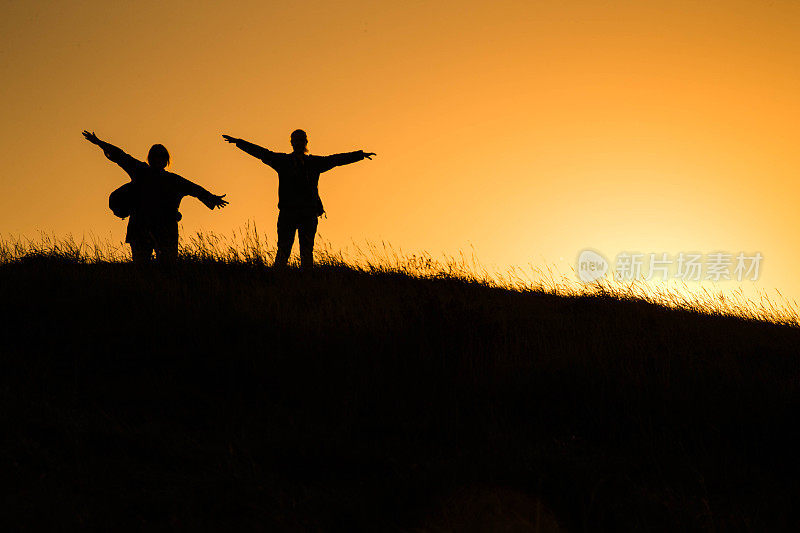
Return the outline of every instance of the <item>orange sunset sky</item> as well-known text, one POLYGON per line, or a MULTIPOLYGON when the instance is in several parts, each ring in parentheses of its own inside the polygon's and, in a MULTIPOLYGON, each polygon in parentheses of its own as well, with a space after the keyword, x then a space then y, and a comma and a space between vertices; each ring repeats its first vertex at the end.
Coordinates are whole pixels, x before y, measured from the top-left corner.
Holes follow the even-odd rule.
POLYGON ((251 220, 274 244, 278 178, 272 170, 221 140, 224 132, 278 151, 289 151, 289 133, 298 127, 308 131, 310 153, 325 154, 361 149, 377 152, 377 158, 324 173, 319 188, 328 213, 318 231, 335 249, 369 241, 385 241, 408 252, 426 250, 435 255, 472 249, 485 265, 554 265, 567 271, 581 250, 592 247, 612 259, 618 252, 762 252, 762 278, 754 286, 800 299, 800 245, 797 241, 800 149, 800 3, 792 1, 462 1, 192 2, 3 2, 0 8, 2 95, 0 234, 36 236, 40 231, 124 240, 126 222, 115 218, 107 207, 108 194, 128 178, 80 135, 85 128, 143 160, 151 143, 164 143, 174 157, 171 170, 227 197, 231 205, 213 213, 190 197, 182 205, 184 236, 199 229, 229 234, 251 220))

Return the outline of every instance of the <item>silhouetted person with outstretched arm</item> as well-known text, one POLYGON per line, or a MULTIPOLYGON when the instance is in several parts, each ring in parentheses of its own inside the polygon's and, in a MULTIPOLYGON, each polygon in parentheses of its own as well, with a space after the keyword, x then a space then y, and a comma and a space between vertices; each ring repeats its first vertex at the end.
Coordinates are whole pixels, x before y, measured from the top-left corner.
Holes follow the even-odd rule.
POLYGON ((83 131, 83 136, 90 142, 100 147, 107 158, 121 167, 131 178, 132 192, 129 223, 127 229, 126 242, 130 244, 134 263, 149 262, 154 250, 158 261, 172 263, 177 259, 178 247, 178 222, 181 216, 178 210, 183 196, 192 196, 200 200, 210 209, 221 208, 228 204, 223 195, 217 196, 198 185, 178 175, 165 170, 170 161, 169 153, 162 144, 154 144, 149 150, 147 163, 137 160, 119 148, 98 138, 93 132, 83 131))
POLYGON ((278 239, 278 247, 274 266, 281 267, 286 266, 295 238, 295 232, 299 233, 301 268, 309 268, 313 266, 313 249, 318 219, 324 212, 318 189, 319 175, 335 167, 360 161, 365 158, 370 159, 377 154, 360 151, 324 156, 309 155, 307 149, 308 141, 306 133, 302 130, 295 130, 291 135, 290 140, 293 150, 290 154, 273 152, 255 144, 227 135, 223 135, 225 141, 232 143, 245 152, 259 159, 277 172, 279 178, 278 197, 279 218, 277 223, 278 239))

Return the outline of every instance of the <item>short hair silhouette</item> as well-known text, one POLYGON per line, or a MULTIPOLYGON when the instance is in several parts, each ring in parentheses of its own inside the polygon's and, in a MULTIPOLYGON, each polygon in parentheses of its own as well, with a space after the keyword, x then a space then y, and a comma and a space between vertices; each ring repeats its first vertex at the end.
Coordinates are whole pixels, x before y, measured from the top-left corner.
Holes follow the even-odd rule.
POLYGON ((308 153, 308 147, 307 149, 308 142, 307 135, 305 131, 301 129, 297 129, 291 133, 290 140, 292 146, 295 152, 308 153))
POLYGON ((148 163, 151 167, 158 169, 165 169, 170 163, 170 154, 164 145, 160 144, 154 144, 150 149, 147 157, 148 163))

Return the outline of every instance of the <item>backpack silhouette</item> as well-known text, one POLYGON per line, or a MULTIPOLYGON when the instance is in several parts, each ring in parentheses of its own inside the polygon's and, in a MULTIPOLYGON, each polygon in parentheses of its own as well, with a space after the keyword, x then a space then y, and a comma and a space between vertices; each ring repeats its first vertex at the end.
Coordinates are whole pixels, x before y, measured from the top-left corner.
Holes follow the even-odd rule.
MULTIPOLYGON (((111 193, 109 197, 109 207, 117 217, 124 219, 131 215, 132 209, 135 199, 135 190, 136 186, 132 181, 123 185, 111 193)), ((176 211, 176 221, 182 221, 182 214, 176 211)))
POLYGON ((123 185, 112 192, 109 197, 109 207, 116 216, 123 219, 131 215, 134 199, 135 187, 132 181, 123 185))

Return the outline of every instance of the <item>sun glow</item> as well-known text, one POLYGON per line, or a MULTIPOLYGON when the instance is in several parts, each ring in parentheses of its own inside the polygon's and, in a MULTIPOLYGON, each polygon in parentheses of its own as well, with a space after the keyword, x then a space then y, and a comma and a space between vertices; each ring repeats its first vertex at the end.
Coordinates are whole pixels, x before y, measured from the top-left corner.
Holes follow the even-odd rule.
POLYGON ((800 166, 799 99, 800 5, 792 2, 685 2, 657 3, 529 2, 387 3, 311 1, 297 7, 257 3, 227 5, 143 2, 133 8, 93 2, 67 7, 14 2, 3 7, 2 28, 10 47, 0 60, 4 82, 0 102, 6 126, 0 134, 0 155, 6 163, 0 205, 3 234, 110 234, 121 241, 126 226, 107 211, 107 197, 126 177, 80 137, 80 130, 90 128, 142 160, 151 144, 163 142, 173 156, 172 170, 228 197, 231 206, 214 213, 188 198, 182 206, 185 232, 231 233, 250 220, 274 237, 277 212, 276 176, 270 169, 226 146, 219 135, 227 132, 279 151, 289 151, 288 134, 298 127, 309 132, 311 153, 324 154, 363 149, 379 153, 376 159, 324 174, 320 187, 329 218, 321 220, 319 233, 338 250, 354 241, 389 242, 404 249, 449 255, 474 247, 481 259, 502 269, 533 264, 536 268, 570 267, 582 249, 595 248, 611 259, 621 252, 761 252, 765 261, 758 281, 743 285, 743 291, 779 291, 791 298, 800 297, 800 281, 793 271, 800 258, 794 239, 800 216, 793 203, 800 193, 795 171, 800 166), (159 20, 159 37, 151 40, 152 20, 159 20))

